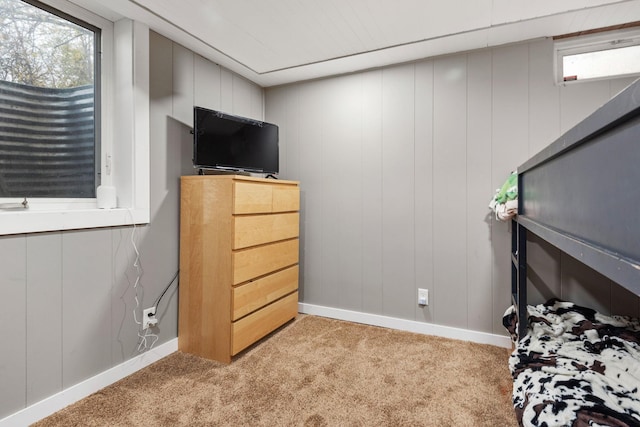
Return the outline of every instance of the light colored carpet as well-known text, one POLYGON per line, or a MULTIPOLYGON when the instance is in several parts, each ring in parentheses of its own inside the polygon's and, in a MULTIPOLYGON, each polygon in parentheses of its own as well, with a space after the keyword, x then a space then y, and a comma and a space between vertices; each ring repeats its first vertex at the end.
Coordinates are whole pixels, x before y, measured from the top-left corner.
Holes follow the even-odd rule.
POLYGON ((297 319, 257 344, 227 365, 177 352, 35 424, 39 427, 56 426, 387 426, 517 426, 511 402, 511 378, 507 367, 508 349, 429 336, 300 314, 297 319))

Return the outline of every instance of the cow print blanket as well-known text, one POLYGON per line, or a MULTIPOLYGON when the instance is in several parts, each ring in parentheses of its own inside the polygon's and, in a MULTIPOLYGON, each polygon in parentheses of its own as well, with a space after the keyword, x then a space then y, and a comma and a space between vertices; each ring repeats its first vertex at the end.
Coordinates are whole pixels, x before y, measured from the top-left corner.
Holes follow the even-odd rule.
POLYGON ((514 308, 507 309, 503 322, 517 344, 509 360, 509 366, 514 380, 513 391, 513 404, 521 426, 571 426, 575 427, 590 426, 640 426, 640 320, 618 316, 604 316, 591 309, 554 299, 538 306, 528 306, 529 327, 527 336, 516 342, 517 320, 514 308))

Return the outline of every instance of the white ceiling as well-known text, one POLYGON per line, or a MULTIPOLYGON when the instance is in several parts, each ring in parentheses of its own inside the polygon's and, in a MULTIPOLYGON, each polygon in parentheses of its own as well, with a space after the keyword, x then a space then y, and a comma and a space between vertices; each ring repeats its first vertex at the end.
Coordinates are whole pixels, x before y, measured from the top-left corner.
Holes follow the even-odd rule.
POLYGON ((126 16, 146 23, 155 31, 166 36, 209 59, 263 86, 269 86, 351 72, 451 53, 598 28, 640 20, 640 0, 425 0, 160 0, 111 0, 107 6, 98 0, 71 0, 81 5, 113 17, 126 16))

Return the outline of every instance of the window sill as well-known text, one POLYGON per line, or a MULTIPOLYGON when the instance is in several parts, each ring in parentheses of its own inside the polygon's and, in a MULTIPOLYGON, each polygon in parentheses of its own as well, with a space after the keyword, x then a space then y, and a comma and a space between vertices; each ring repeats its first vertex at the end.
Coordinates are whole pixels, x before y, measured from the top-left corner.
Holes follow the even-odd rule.
POLYGON ((87 208, 70 210, 35 209, 0 211, 0 235, 7 235, 54 231, 85 229, 119 226, 137 224, 145 224, 149 222, 149 209, 137 209, 119 208, 109 209, 87 208))

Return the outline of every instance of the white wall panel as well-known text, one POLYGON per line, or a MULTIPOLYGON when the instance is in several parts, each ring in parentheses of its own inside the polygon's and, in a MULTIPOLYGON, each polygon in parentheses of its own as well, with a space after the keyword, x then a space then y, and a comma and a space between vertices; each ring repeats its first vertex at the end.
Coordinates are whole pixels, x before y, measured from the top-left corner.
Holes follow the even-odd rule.
POLYGON ((342 123, 339 111, 341 104, 344 100, 342 91, 344 88, 341 77, 321 82, 323 89, 326 93, 326 99, 331 101, 325 105, 322 114, 323 119, 322 148, 321 154, 322 164, 322 178, 321 212, 322 238, 321 262, 323 274, 323 300, 331 302, 334 306, 341 307, 343 302, 339 299, 341 295, 342 279, 340 269, 340 225, 342 220, 340 187, 345 184, 341 177, 341 165, 345 163, 345 158, 341 154, 341 147, 347 143, 342 141, 343 135, 342 123))
POLYGON ((233 103, 232 112, 236 115, 262 120, 263 116, 255 117, 252 116, 253 111, 252 93, 254 85, 247 80, 237 75, 232 75, 233 103))
POLYGON ((233 86, 233 73, 223 68, 221 70, 221 86, 220 109, 225 112, 233 114, 234 105, 233 86))
POLYGON ((63 387, 68 387, 88 378, 98 372, 102 372, 111 366, 111 305, 112 261, 111 234, 107 228, 94 231, 74 231, 62 234, 62 270, 63 274, 62 293, 62 338, 63 360, 63 387))
POLYGON ((467 58, 463 54, 434 60, 434 115, 433 154, 435 161, 433 167, 433 197, 436 202, 433 212, 434 230, 433 236, 434 252, 434 291, 433 301, 434 319, 436 323, 459 327, 467 327, 467 306, 468 302, 466 261, 467 209, 467 133, 466 129, 467 117, 467 58))
POLYGON ((529 137, 528 156, 532 156, 557 139, 560 135, 560 87, 554 83, 553 62, 553 40, 544 40, 542 41, 532 42, 529 46, 529 137))
POLYGON ((466 184, 467 192, 466 223, 467 233, 465 237, 466 243, 466 283, 468 298, 468 321, 466 328, 492 333, 493 321, 493 311, 485 309, 493 304, 493 292, 491 274, 491 228, 494 223, 491 213, 487 208, 488 200, 493 191, 491 171, 492 133, 491 108, 492 102, 492 56, 490 51, 483 51, 467 55, 467 75, 466 184))
POLYGON ((215 110, 219 110, 221 101, 221 67, 209 61, 198 55, 194 55, 194 88, 198 88, 194 92, 194 105, 215 110))
POLYGON ((382 208, 383 234, 383 314, 396 317, 413 319, 416 301, 414 297, 415 283, 414 218, 415 212, 413 196, 415 192, 414 157, 415 152, 414 135, 415 65, 410 64, 384 69, 382 73, 382 188, 383 204, 382 208))
POLYGON ((334 132, 329 132, 326 139, 326 164, 332 165, 327 171, 334 185, 327 183, 326 188, 332 188, 335 192, 338 202, 333 207, 338 216, 338 221, 333 228, 338 236, 337 254, 338 288, 338 300, 341 308, 362 311, 362 298, 363 274, 362 270, 363 254, 363 232, 361 219, 363 215, 362 182, 362 79, 360 75, 351 75, 337 79, 334 90, 338 101, 326 114, 334 132))
MULTIPOLYGON (((414 195, 415 205, 415 275, 416 283, 414 294, 417 298, 417 288, 427 289, 433 303, 435 299, 434 276, 434 252, 433 231, 434 190, 433 186, 434 152, 433 142, 434 112, 433 92, 434 88, 434 78, 433 61, 425 61, 415 65, 415 191, 414 195)), ((433 304, 423 306, 415 305, 415 319, 429 322, 433 321, 433 304)))
MULTIPOLYGON (((144 272, 134 266, 137 256, 132 240, 137 246, 140 242, 140 227, 118 227, 111 230, 113 273, 113 283, 111 291, 111 357, 112 363, 122 363, 137 353, 139 325, 135 324, 133 312, 136 306, 134 285, 140 272, 144 272)), ((136 320, 140 321, 139 314, 136 320)))
POLYGON ((606 80, 598 80, 600 81, 582 82, 562 86, 560 90, 561 104, 560 114, 561 122, 561 134, 570 129, 597 109, 610 99, 610 83, 606 80))
POLYGON ((62 390, 62 261, 61 257, 62 241, 62 233, 42 233, 28 236, 26 240, 27 277, 27 317, 26 327, 27 349, 26 353, 27 363, 27 405, 32 404, 62 390))
POLYGON ((194 88, 194 53, 180 45, 173 43, 173 95, 172 99, 173 103, 173 118, 187 125, 191 126, 193 122, 194 88))
POLYGON ((0 298, 0 339, 3 344, 0 359, 0 419, 23 408, 26 402, 26 315, 26 239, 24 235, 0 237, 0 265, 2 289, 2 298, 0 298))
POLYGON ((295 92, 295 86, 291 86, 288 91, 283 91, 267 92, 266 96, 271 98, 270 102, 275 106, 265 117, 265 121, 278 125, 279 129, 279 159, 280 173, 283 178, 299 177, 299 161, 300 145, 298 142, 298 130, 299 124, 298 115, 299 113, 296 108, 287 108, 292 106, 286 102, 288 96, 295 92), (287 141, 292 141, 291 145, 287 141))
POLYGON ((630 78, 622 78, 613 80, 609 80, 610 84, 610 97, 613 97, 632 83, 638 78, 632 77, 630 78))
MULTIPOLYGON (((556 138, 569 122, 575 121, 622 88, 628 79, 560 88, 553 83, 551 42, 544 40, 380 69, 353 75, 268 89, 266 109, 269 117, 282 121, 281 130, 286 136, 285 170, 291 171, 293 179, 300 179, 303 193, 302 302, 342 308, 356 302, 358 292, 362 292, 362 311, 504 334, 500 319, 510 301, 510 225, 493 219, 487 205, 496 188, 500 187, 513 169, 556 138), (329 155, 339 148, 353 149, 354 134, 349 121, 362 123, 361 152, 351 151, 348 159, 361 162, 361 214, 354 203, 344 210, 361 221, 361 243, 353 229, 348 242, 328 227, 342 228, 344 224, 355 224, 354 218, 339 218, 332 209, 354 189, 329 175, 343 168, 344 158, 336 160, 329 155), (344 255, 334 256, 332 251, 361 247, 362 283, 344 255), (431 301, 427 308, 417 307, 416 287, 428 287, 431 301), (348 108, 349 102, 361 103, 359 108, 348 108), (354 93, 352 86, 361 88, 361 97, 354 93)), ((531 268, 530 285, 533 300, 540 302, 551 295, 575 294, 584 302, 597 297, 572 274, 574 267, 558 250, 533 237, 529 243, 531 268)), ((631 297, 628 303, 614 302, 611 296, 605 304, 624 312, 638 311, 640 298, 631 297)), ((604 286, 608 293, 625 297, 616 286, 604 286)))
POLYGON ((382 313, 383 299, 383 282, 382 197, 382 166, 383 162, 382 145, 382 70, 375 70, 361 74, 362 128, 362 166, 361 175, 362 211, 359 219, 362 223, 362 311, 373 313, 382 313))
MULTIPOLYGON (((528 45, 517 45, 493 50, 492 98, 492 126, 493 132, 492 155, 492 183, 494 188, 500 188, 512 170, 528 158, 529 87, 528 80, 528 45)), ((493 267, 493 275, 494 303, 492 308, 494 325, 492 329, 496 332, 503 330, 500 318, 510 303, 510 241, 509 224, 494 222, 492 229, 492 247, 494 252, 493 267)))
POLYGON ((322 267, 323 235, 323 169, 324 165, 323 150, 323 134, 325 109, 328 104, 325 100, 326 91, 320 81, 309 84, 293 87, 295 91, 285 88, 278 90, 288 98, 283 101, 287 118, 280 130, 289 135, 288 129, 296 129, 286 141, 287 153, 293 145, 299 145, 297 157, 287 154, 286 164, 282 166, 287 172, 287 177, 300 180, 302 202, 301 207, 301 237, 303 244, 302 268, 301 279, 305 301, 314 304, 325 304, 330 303, 324 296, 324 272, 322 267), (299 162, 296 173, 294 164, 299 162))

